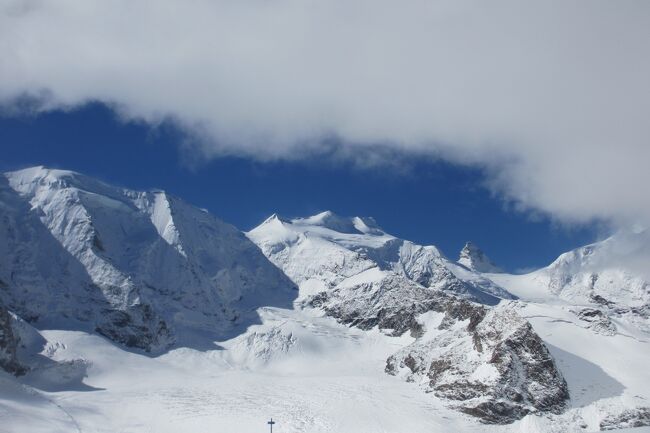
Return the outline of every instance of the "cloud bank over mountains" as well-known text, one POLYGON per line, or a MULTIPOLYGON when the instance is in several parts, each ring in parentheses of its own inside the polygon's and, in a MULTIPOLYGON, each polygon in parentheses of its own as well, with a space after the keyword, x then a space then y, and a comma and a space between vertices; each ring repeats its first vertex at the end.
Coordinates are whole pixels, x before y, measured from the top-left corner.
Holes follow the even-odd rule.
POLYGON ((70 0, 8 0, 0 6, 0 102, 7 110, 24 95, 40 98, 40 110, 74 107, 92 100, 110 104, 126 119, 156 123, 170 118, 195 137, 191 150, 209 158, 231 153, 262 159, 311 157, 329 137, 342 143, 340 152, 350 158, 380 146, 392 153, 427 156, 485 168, 491 188, 526 208, 540 210, 564 221, 609 220, 617 224, 650 223, 650 169, 650 3, 644 0, 605 1, 483 2, 479 1, 307 0, 157 0, 74 1, 70 0))

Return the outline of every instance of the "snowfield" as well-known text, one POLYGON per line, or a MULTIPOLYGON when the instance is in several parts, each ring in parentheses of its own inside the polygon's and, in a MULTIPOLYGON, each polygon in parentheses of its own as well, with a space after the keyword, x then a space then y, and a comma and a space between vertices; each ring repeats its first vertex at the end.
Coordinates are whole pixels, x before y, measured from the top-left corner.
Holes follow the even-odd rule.
POLYGON ((574 432, 599 431, 599 424, 607 414, 621 414, 625 409, 648 405, 650 376, 648 369, 648 342, 624 335, 602 336, 582 327, 569 313, 560 308, 531 304, 522 306, 522 311, 549 346, 568 382, 572 398, 570 408, 562 415, 529 416, 510 425, 498 426, 480 424, 476 419, 448 408, 441 400, 411 384, 384 373, 386 357, 413 341, 411 337, 389 337, 376 330, 368 332, 345 326, 312 310, 262 309, 263 324, 254 326, 245 334, 206 350, 180 348, 158 357, 127 351, 99 336, 76 331, 43 331, 50 349, 44 352, 55 361, 84 359, 89 365, 82 383, 74 379, 60 390, 47 391, 29 374, 19 380, 3 372, 0 378, 0 432, 201 432, 205 431, 254 433, 266 430, 265 421, 272 416, 277 422, 274 432, 295 432, 574 432), (30 383, 34 389, 20 384, 30 383))
POLYGON ((650 245, 646 232, 629 232, 567 253, 547 267, 526 275, 503 274, 476 245, 467 244, 456 263, 433 246, 421 246, 385 233, 372 218, 342 218, 330 212, 291 220, 273 216, 245 235, 201 210, 159 191, 141 193, 112 187, 75 173, 38 167, 0 176, 0 356, 0 433, 67 433, 266 432, 272 416, 276 433, 414 433, 425 432, 564 433, 603 431, 650 433, 650 395, 650 289, 638 266, 626 267, 636 253, 650 245))

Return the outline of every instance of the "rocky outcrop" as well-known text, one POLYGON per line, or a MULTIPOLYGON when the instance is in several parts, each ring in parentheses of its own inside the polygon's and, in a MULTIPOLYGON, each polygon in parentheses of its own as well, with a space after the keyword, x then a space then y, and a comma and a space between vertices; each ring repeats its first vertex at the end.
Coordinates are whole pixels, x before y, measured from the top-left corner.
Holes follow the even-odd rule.
POLYGON ((11 315, 6 308, 0 305, 0 368, 14 375, 20 375, 26 373, 26 368, 17 360, 17 352, 20 340, 12 325, 13 319, 11 315))
POLYGON ((418 315, 427 311, 443 311, 450 297, 441 291, 427 289, 403 277, 393 275, 389 275, 384 278, 371 282, 363 282, 357 285, 344 285, 338 286, 330 291, 323 292, 311 297, 304 303, 308 306, 324 309, 326 314, 339 320, 340 322, 366 330, 376 327, 380 329, 388 330, 391 335, 399 336, 408 331, 415 335, 421 333, 422 328, 416 319, 418 315))
POLYGON ((105 310, 100 321, 96 326, 95 331, 111 340, 124 345, 128 347, 142 349, 148 352, 165 346, 171 344, 174 340, 174 336, 170 331, 165 321, 157 315, 149 305, 145 304, 139 304, 124 311, 114 310, 105 310))
POLYGON ((461 251, 459 256, 458 263, 471 270, 482 273, 498 273, 503 271, 493 263, 487 255, 477 246, 471 242, 467 242, 461 251))
POLYGON ((442 291, 423 287, 403 277, 389 275, 371 282, 364 282, 357 285, 340 285, 330 291, 319 293, 306 301, 309 306, 321 308, 329 315, 344 323, 364 329, 379 328, 394 336, 409 332, 418 339, 387 359, 386 372, 420 384, 427 390, 447 400, 455 407, 488 423, 510 423, 532 412, 560 412, 569 396, 567 385, 544 344, 528 322, 519 316, 512 305, 506 304, 491 308, 462 299, 442 291))
POLYGON ((615 430, 625 428, 635 428, 647 426, 650 426, 650 408, 646 407, 639 407, 637 408, 625 410, 617 414, 611 414, 605 417, 600 423, 601 430, 615 430))
POLYGON ((586 308, 582 308, 574 312, 580 320, 587 324, 587 327, 599 334, 611 336, 615 335, 617 332, 616 326, 607 314, 601 310, 587 307, 586 308))
POLYGON ((500 306, 489 310, 475 310, 469 315, 459 315, 457 320, 451 322, 449 313, 445 311, 437 330, 427 330, 424 336, 388 359, 386 369, 389 374, 404 376, 406 380, 420 383, 426 390, 451 401, 459 410, 479 418, 485 423, 510 423, 532 412, 560 412, 569 396, 567 385, 542 341, 529 324, 509 306, 500 306))
POLYGON ((87 369, 93 364, 84 358, 58 359, 57 352, 66 350, 66 345, 59 342, 47 340, 42 333, 20 317, 0 306, 0 368, 15 376, 23 376, 20 381, 21 384, 34 387, 44 391, 54 392, 73 389, 78 390, 90 390, 94 388, 82 383, 87 376, 87 369))
POLYGON ((259 367, 264 365, 275 359, 279 358, 293 350, 298 340, 291 331, 286 332, 280 327, 274 327, 267 330, 258 330, 239 336, 227 343, 229 362, 234 365, 242 365, 251 368, 259 367))

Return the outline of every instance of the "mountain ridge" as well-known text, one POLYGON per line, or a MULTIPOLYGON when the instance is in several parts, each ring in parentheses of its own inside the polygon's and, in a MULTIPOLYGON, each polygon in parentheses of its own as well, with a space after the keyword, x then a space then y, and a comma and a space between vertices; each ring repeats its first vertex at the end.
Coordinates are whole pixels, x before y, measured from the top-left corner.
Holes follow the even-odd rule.
POLYGON ((447 259, 439 249, 433 245, 423 246, 392 236, 381 229, 374 219, 357 217, 342 218, 329 210, 309 217, 289 219, 269 218, 248 232, 247 236, 257 244, 267 256, 298 284, 303 281, 297 281, 298 275, 304 273, 300 266, 307 269, 306 279, 315 274, 333 272, 328 266, 335 262, 337 275, 321 275, 320 280, 328 284, 336 284, 342 275, 349 277, 361 271, 376 267, 398 273, 426 286, 440 285, 450 287, 456 284, 457 294, 486 303, 496 304, 500 298, 515 299, 510 294, 476 272, 466 269, 447 259), (319 252, 310 256, 311 250, 319 252))
POLYGON ((33 295, 14 290, 3 296, 6 305, 30 320, 55 320, 66 317, 92 324, 101 334, 126 345, 154 351, 163 349, 176 341, 173 327, 192 328, 199 332, 220 330, 225 333, 235 323, 249 320, 259 297, 273 304, 290 305, 292 283, 263 257, 255 245, 234 227, 161 191, 140 192, 114 187, 73 172, 35 167, 5 174, 2 194, 4 206, 10 210, 1 222, 7 248, 0 252, 0 279, 5 283, 32 288, 33 295), (36 250, 29 252, 37 244, 48 242, 66 273, 56 274, 49 257, 36 250), (55 291, 58 314, 36 300, 47 286, 58 287, 55 291), (13 259, 17 251, 26 251, 22 266, 13 259), (82 308, 74 305, 78 299, 82 308))

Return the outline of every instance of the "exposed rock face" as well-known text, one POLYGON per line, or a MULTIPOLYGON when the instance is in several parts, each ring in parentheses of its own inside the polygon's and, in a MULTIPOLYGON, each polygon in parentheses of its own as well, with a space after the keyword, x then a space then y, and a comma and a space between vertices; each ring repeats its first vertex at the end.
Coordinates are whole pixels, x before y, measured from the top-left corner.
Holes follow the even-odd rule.
POLYGON ((322 292, 308 299, 305 303, 312 307, 322 308, 328 315, 336 318, 343 323, 358 327, 365 330, 369 330, 376 326, 382 329, 390 330, 391 334, 397 336, 409 331, 415 335, 421 332, 421 326, 416 319, 418 315, 427 311, 443 311, 450 298, 441 291, 427 289, 403 277, 391 275, 373 282, 362 282, 357 285, 344 285, 338 286, 330 291, 322 292))
POLYGON ((209 214, 161 191, 139 192, 114 187, 73 172, 36 167, 0 175, 0 301, 25 320, 38 326, 42 323, 59 325, 66 321, 81 322, 112 340, 125 345, 150 351, 163 350, 174 342, 181 333, 194 331, 224 336, 239 321, 256 317, 253 311, 259 305, 290 306, 295 294, 293 283, 266 258, 240 231, 209 214))
POLYGON ((462 411, 477 417, 488 423, 506 423, 514 421, 532 412, 561 412, 569 396, 567 386, 546 347, 527 321, 520 317, 511 306, 506 305, 489 308, 440 291, 423 287, 403 277, 391 275, 371 282, 364 282, 357 285, 340 285, 330 291, 320 293, 308 299, 308 305, 321 308, 329 315, 345 323, 365 329, 376 327, 387 330, 393 335, 400 335, 408 331, 418 340, 387 359, 386 372, 423 385, 426 390, 450 401, 462 411))
POLYGON ((500 306, 489 310, 479 307, 469 309, 455 321, 449 321, 449 312, 445 313, 437 330, 428 330, 424 336, 388 359, 386 369, 391 374, 403 376, 406 380, 420 383, 423 387, 439 396, 453 401, 461 411, 478 417, 485 423, 510 423, 532 412, 562 411, 569 396, 566 382, 559 372, 548 350, 529 324, 508 306, 500 306))
POLYGON ((115 310, 105 309, 95 327, 96 332, 116 342, 124 345, 128 347, 133 347, 148 350, 160 346, 162 342, 169 342, 173 341, 174 337, 170 331, 166 322, 157 314, 153 311, 152 307, 147 304, 136 304, 124 310, 115 310))
POLYGON ((19 343, 19 338, 12 326, 12 317, 5 307, 0 304, 0 368, 12 374, 19 375, 25 373, 26 369, 19 362, 17 358, 17 351, 19 343))
POLYGON ((603 335, 607 335, 611 336, 616 334, 617 330, 616 326, 607 314, 598 309, 586 307, 588 308, 583 308, 575 312, 579 318, 587 324, 587 326, 595 332, 603 335))
POLYGON ((625 410, 618 414, 614 415, 609 415, 603 419, 600 423, 601 430, 615 430, 625 428, 635 428, 639 427, 650 426, 650 408, 646 407, 642 407, 638 408, 625 410))
POLYGON ((230 342, 228 348, 230 357, 234 364, 245 365, 249 367, 253 367, 263 365, 275 358, 291 351, 297 342, 297 338, 290 332, 284 332, 281 328, 277 327, 266 331, 256 331, 246 335, 239 336, 230 342))

